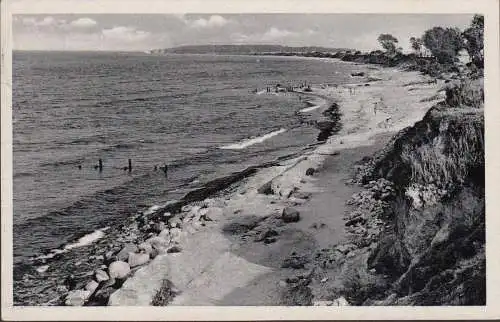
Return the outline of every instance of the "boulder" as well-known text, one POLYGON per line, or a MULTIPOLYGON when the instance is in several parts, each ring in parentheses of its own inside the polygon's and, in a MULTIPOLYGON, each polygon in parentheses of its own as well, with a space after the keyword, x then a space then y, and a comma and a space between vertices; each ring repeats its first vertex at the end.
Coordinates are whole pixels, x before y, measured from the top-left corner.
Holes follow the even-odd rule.
POLYGON ((116 261, 112 263, 111 263, 108 269, 110 278, 115 279, 123 279, 127 277, 130 272, 130 265, 127 263, 123 261, 116 261))
POLYGON ((91 294, 93 294, 98 287, 99 285, 99 283, 93 280, 92 280, 88 282, 85 287, 85 290, 90 291, 91 294))
POLYGON ((182 251, 181 247, 176 245, 171 247, 167 250, 167 253, 177 253, 182 251))
POLYGON ((286 223, 298 222, 300 220, 300 216, 299 212, 295 209, 291 207, 287 207, 283 209, 282 216, 282 220, 286 223))
POLYGON ((94 274, 96 281, 100 283, 101 282, 109 280, 109 276, 108 275, 105 271, 101 269, 97 269, 94 274))
POLYGON ((106 306, 112 293, 116 291, 116 288, 115 288, 107 282, 105 282, 105 286, 104 284, 100 289, 96 291, 90 300, 90 305, 97 306, 106 306))
POLYGON ((159 234, 157 233, 159 233, 166 228, 166 226, 164 222, 157 222, 159 223, 154 223, 152 226, 152 232, 159 234))
POLYGON ((306 176, 310 176, 314 175, 315 171, 315 169, 313 168, 308 168, 306 171, 306 176))
POLYGON ((160 237, 166 240, 170 240, 170 230, 167 228, 163 230, 158 234, 158 237, 160 237))
POLYGON ((91 293, 90 291, 86 290, 75 290, 69 292, 65 299, 65 305, 68 306, 83 306, 86 300, 90 297, 91 293))
MULTIPOLYGON (((153 248, 149 243, 144 242, 140 244, 139 244, 138 248, 141 253, 143 253, 148 254, 152 252, 153 248)), ((130 255, 129 256, 130 258, 130 255)))
POLYGON ((104 256, 104 261, 103 261, 105 265, 108 265, 113 262, 117 260, 118 260, 115 254, 113 253, 116 253, 112 250, 107 252, 106 253, 104 256))
POLYGON ((171 241, 175 243, 178 243, 180 241, 181 237, 181 229, 177 228, 174 228, 170 230, 171 241))
POLYGON ((257 192, 261 194, 269 195, 273 194, 272 184, 272 180, 270 181, 269 181, 257 189, 257 192))
POLYGON ((134 244, 128 243, 130 244, 125 244, 125 245, 116 256, 117 260, 120 261, 127 261, 129 252, 130 253, 134 253, 138 251, 138 249, 136 245, 134 244))
POLYGON ((139 253, 129 253, 128 264, 129 264, 131 268, 142 265, 148 262, 150 258, 149 254, 139 253))
POLYGON ((159 255, 159 251, 155 249, 154 248, 150 254, 149 252, 149 256, 151 260, 155 258, 159 255))
POLYGON ((152 237, 145 241, 148 243, 153 247, 151 248, 158 250, 159 253, 163 253, 166 249, 168 246, 168 242, 164 239, 160 237, 156 236, 157 237, 152 237))

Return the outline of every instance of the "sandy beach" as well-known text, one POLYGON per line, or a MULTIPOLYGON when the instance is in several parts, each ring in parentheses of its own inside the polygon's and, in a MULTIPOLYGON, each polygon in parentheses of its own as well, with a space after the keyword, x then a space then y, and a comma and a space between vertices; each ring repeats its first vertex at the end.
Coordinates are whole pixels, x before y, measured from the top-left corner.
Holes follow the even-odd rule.
MULTIPOLYGON (((436 100, 425 100, 436 95, 440 84, 429 83, 430 78, 415 72, 406 72, 391 68, 376 68, 360 64, 356 68, 365 73, 365 77, 353 77, 353 84, 334 86, 313 84, 311 93, 323 99, 301 113, 324 112, 332 101, 337 102, 342 116, 342 129, 322 144, 299 156, 270 167, 259 169, 256 173, 219 194, 200 203, 184 206, 180 214, 174 214, 183 229, 170 226, 163 235, 166 244, 175 244, 179 251, 159 255, 150 262, 136 271, 109 299, 109 305, 127 305, 144 306, 151 305, 164 280, 169 280, 175 287, 173 299, 168 305, 280 305, 287 304, 283 289, 283 281, 301 275, 311 274, 306 265, 296 265, 289 258, 311 257, 318 249, 333 246, 345 240, 344 221, 343 217, 349 209, 346 203, 360 188, 348 183, 355 163, 383 148, 394 133, 420 120, 436 100), (290 220, 282 220, 283 209, 290 209, 300 214, 290 220)), ((171 214, 166 214, 166 221, 171 222, 171 214)))

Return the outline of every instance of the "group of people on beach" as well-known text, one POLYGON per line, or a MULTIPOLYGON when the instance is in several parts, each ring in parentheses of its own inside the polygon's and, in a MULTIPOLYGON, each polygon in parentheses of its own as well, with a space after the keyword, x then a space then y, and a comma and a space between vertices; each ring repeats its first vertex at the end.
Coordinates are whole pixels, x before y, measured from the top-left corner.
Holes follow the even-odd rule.
MULTIPOLYGON (((302 82, 297 86, 291 85, 287 86, 283 86, 279 83, 273 86, 267 86, 266 88, 266 92, 269 93, 290 92, 294 92, 298 89, 305 91, 311 91, 311 85, 306 82, 302 82)), ((258 93, 258 89, 256 89, 252 92, 257 93, 258 93)))

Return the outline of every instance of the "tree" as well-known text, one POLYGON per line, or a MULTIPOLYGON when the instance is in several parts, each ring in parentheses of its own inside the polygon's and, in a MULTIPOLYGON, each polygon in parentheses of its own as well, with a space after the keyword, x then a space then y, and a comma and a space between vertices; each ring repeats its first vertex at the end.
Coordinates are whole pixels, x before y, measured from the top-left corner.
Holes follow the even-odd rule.
POLYGON ((410 40, 411 47, 415 52, 418 56, 421 56, 422 44, 422 40, 419 38, 411 37, 410 40))
POLYGON ((484 68, 484 16, 475 14, 470 27, 465 30, 462 34, 464 38, 465 42, 465 47, 470 57, 473 64, 480 68, 484 68))
POLYGON ((379 35, 378 40, 381 45, 386 51, 389 54, 394 54, 396 53, 398 48, 397 48, 396 44, 398 43, 398 39, 393 36, 389 34, 383 34, 379 35))
POLYGON ((450 64, 454 63, 459 51, 464 47, 464 43, 461 32, 458 28, 450 28, 434 27, 434 28, 427 30, 422 37, 423 44, 429 49, 433 56, 437 59, 439 63, 446 64, 450 64))

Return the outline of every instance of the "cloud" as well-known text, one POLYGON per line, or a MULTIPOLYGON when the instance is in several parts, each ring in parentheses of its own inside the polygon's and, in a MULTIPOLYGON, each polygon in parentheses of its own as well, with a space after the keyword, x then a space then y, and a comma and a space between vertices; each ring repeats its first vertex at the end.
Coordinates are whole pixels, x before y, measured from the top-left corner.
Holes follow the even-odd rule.
POLYGON ((31 17, 27 17, 22 19, 22 23, 26 26, 38 27, 41 26, 41 27, 48 26, 56 25, 58 22, 53 17, 49 16, 42 19, 43 20, 38 20, 35 18, 31 17))
POLYGON ((90 28, 97 25, 97 22, 90 18, 85 17, 81 18, 71 21, 70 25, 73 27, 80 28, 90 28))
POLYGON ((208 18, 209 19, 201 18, 191 21, 188 20, 183 16, 180 17, 183 21, 191 27, 196 28, 209 28, 222 27, 228 24, 229 20, 219 15, 213 15, 208 18))
POLYGON ((105 38, 113 40, 125 41, 130 42, 135 42, 144 40, 151 36, 150 32, 139 30, 133 27, 121 26, 117 26, 109 29, 103 29, 101 33, 105 38))

